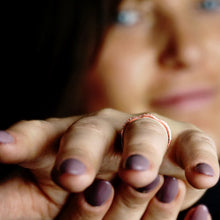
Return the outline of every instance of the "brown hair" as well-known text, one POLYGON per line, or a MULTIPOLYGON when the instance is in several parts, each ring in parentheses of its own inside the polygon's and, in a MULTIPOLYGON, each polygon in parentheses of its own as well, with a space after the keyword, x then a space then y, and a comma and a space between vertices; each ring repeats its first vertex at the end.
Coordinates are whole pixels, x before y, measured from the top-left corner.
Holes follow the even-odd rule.
POLYGON ((57 45, 60 47, 56 48, 62 55, 62 50, 66 50, 65 53, 68 53, 69 71, 69 75, 67 88, 62 98, 61 103, 62 109, 58 109, 60 114, 65 115, 71 112, 71 114, 76 113, 81 113, 82 109, 78 108, 80 100, 81 79, 84 74, 93 63, 97 56, 106 32, 112 23, 119 4, 121 0, 75 0, 72 5, 72 11, 67 5, 62 9, 61 16, 64 20, 59 24, 68 24, 70 27, 61 26, 61 30, 62 29, 66 28, 63 35, 59 35, 62 43, 57 45), (69 100, 62 99, 65 97, 70 95, 68 94, 72 94, 71 103, 75 103, 74 109, 70 110, 68 106, 70 98, 66 98, 69 100), (67 14, 65 14, 67 11, 71 18, 71 20, 73 22, 67 21, 67 14), (64 109, 68 109, 67 111, 63 110, 64 109))
POLYGON ((75 3, 74 29, 72 34, 73 38, 73 54, 74 54, 73 58, 77 60, 77 65, 82 59, 86 63, 91 64, 94 60, 102 42, 105 33, 108 27, 111 25, 120 0, 92 0, 94 1, 88 0, 76 0, 75 3))

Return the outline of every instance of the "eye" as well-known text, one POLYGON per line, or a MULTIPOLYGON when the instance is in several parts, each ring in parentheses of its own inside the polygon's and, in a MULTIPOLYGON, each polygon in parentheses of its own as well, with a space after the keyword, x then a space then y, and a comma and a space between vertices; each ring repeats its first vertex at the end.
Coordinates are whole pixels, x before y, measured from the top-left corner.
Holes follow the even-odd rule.
POLYGON ((131 26, 132 26, 136 24, 140 21, 141 17, 140 13, 138 11, 134 10, 122 10, 120 11, 119 11, 116 17, 116 23, 120 25, 131 26))
POLYGON ((204 0, 200 2, 200 7, 202 10, 213 11, 220 10, 220 1, 218 0, 204 0))

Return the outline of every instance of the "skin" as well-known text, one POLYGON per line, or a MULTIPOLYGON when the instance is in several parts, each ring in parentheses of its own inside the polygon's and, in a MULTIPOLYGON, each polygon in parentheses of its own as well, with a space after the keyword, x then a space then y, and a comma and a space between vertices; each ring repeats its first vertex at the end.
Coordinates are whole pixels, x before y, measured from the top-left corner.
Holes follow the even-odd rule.
POLYGON ((135 24, 128 26, 118 23, 112 26, 108 33, 96 64, 91 72, 87 77, 86 86, 86 96, 88 100, 87 111, 89 112, 98 110, 100 108, 109 107, 130 113, 149 112, 155 112, 177 120, 190 122, 210 134, 215 139, 220 149, 220 141, 218 135, 220 120, 220 116, 218 112, 220 107, 220 50, 219 46, 220 36, 220 19, 219 6, 216 10, 200 9, 199 7, 202 1, 177 1, 169 0, 163 1, 159 0, 151 1, 136 1, 128 0, 122 2, 120 9, 125 10, 129 9, 134 10, 142 16, 135 24), (171 97, 176 94, 182 94, 196 90, 203 90, 206 89, 213 92, 213 96, 207 102, 194 105, 190 103, 176 104, 171 105, 167 104, 155 104, 156 101, 167 96, 171 97))
MULTIPOLYGON (((96 62, 87 75, 84 82, 86 111, 96 113, 62 119, 49 119, 45 121, 24 121, 12 126, 7 131, 14 139, 9 143, 1 143, 0 154, 0 162, 18 164, 22 167, 29 169, 37 181, 19 175, 8 179, 1 185, 0 192, 2 204, 0 212, 3 219, 7 217, 14 217, 10 210, 3 208, 11 204, 18 208, 14 212, 22 219, 52 219, 59 214, 59 219, 120 219, 127 215, 131 219, 161 219, 166 215, 168 220, 175 219, 179 211, 184 205, 189 206, 202 195, 204 191, 195 188, 206 189, 214 185, 218 179, 219 169, 217 151, 219 156, 219 142, 217 134, 220 118, 218 111, 220 100, 218 87, 220 82, 219 76, 220 50, 218 50, 219 34, 219 12, 198 10, 193 1, 156 0, 152 2, 127 0, 122 2, 120 9, 134 9, 144 14, 143 18, 134 25, 130 26, 115 24, 109 30, 98 58, 96 62), (208 102, 202 103, 202 112, 187 102, 186 108, 179 105, 156 105, 152 102, 168 94, 180 93, 200 87, 214 89, 212 100, 208 102), (83 192, 93 181, 97 177, 111 180, 118 173, 123 181, 119 185, 113 202, 114 188, 106 202, 102 206, 94 207, 86 202, 83 192), (158 117, 167 122, 170 127, 173 138, 171 145, 167 151, 167 133, 159 123, 150 119, 139 120, 131 123, 124 136, 124 146, 122 152, 115 152, 112 144, 128 119, 135 113, 146 112, 159 112, 158 117), (164 181, 163 174, 174 176, 178 178, 178 192, 175 198, 169 203, 162 203, 155 196, 164 181), (134 154, 142 155, 150 161, 150 168, 141 172, 125 169, 123 165, 128 157, 134 154), (76 158, 86 166, 86 172, 79 175, 72 175, 68 173, 59 173, 60 166, 67 158, 76 158), (150 193, 139 193, 134 188, 149 185, 160 172, 160 182, 150 193), (201 162, 210 165, 214 172, 214 176, 209 176, 195 172, 194 167, 201 162), (50 174, 53 169, 57 172, 53 181, 50 174), (90 146, 96 146, 96 151, 90 146), (100 110, 107 107, 114 108, 100 110), (193 124, 179 122, 186 121, 193 124), (142 145, 150 147, 144 149, 142 145), (146 136, 143 130, 150 135, 146 136), (217 149, 213 140, 217 143, 217 149)), ((195 209, 192 209, 185 219, 189 219, 195 209)), ((207 220, 211 217, 207 213, 207 220)))

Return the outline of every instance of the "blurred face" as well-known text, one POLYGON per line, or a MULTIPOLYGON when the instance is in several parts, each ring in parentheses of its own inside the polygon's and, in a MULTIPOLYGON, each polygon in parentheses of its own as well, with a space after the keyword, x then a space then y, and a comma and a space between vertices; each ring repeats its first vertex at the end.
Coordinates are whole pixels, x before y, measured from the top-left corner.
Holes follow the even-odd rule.
POLYGON ((97 62, 91 70, 86 80, 88 111, 93 111, 101 108, 108 107, 131 113, 146 112, 156 112, 171 118, 190 122, 195 124, 212 135, 217 138, 220 127, 220 0, 123 0, 120 6, 115 23, 108 32, 97 62))

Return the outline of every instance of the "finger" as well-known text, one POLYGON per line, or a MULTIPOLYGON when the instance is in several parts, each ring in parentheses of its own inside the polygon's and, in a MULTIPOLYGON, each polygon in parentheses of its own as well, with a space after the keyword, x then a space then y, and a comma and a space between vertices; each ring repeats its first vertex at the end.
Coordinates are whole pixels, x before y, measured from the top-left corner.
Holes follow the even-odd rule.
POLYGON ((104 219, 107 220, 112 220, 110 219, 118 220, 125 219, 134 220, 141 219, 142 216, 151 198, 154 196, 161 186, 163 182, 163 178, 158 176, 153 182, 145 187, 144 187, 137 189, 134 188, 125 183, 122 184, 117 192, 113 203, 110 209, 106 215, 104 219))
POLYGON ((168 137, 166 129, 157 121, 153 119, 149 118, 145 118, 136 120, 128 124, 124 133, 123 142, 123 166, 120 172, 120 177, 129 184, 135 187, 141 187, 150 183, 155 179, 157 175, 165 153, 167 149, 168 141, 168 137))
POLYGON ((0 161, 3 163, 13 164, 17 164, 26 168, 30 169, 34 176, 34 180, 40 187, 41 191, 44 195, 47 198, 54 203, 57 207, 61 207, 66 199, 68 193, 60 188, 52 181, 50 176, 53 165, 55 161, 55 156, 57 149, 59 140, 62 135, 66 130, 78 117, 69 117, 71 118, 57 119, 49 119, 45 121, 22 121, 12 126, 6 131, 0 131, 0 161))
POLYGON ((186 220, 210 220, 212 219, 208 209, 205 205, 198 205, 198 206, 191 209, 190 210, 187 214, 185 218, 183 219, 186 220))
POLYGON ((164 183, 160 190, 158 191, 157 195, 153 198, 149 204, 145 213, 142 219, 145 220, 159 220, 163 219, 170 220, 176 220, 184 199, 185 191, 186 191, 184 183, 181 181, 171 177, 165 177, 164 183))
POLYGON ((60 185, 66 189, 72 192, 81 192, 91 184, 99 171, 105 155, 112 155, 113 160, 114 162, 111 161, 110 169, 115 166, 115 172, 117 171, 119 166, 120 160, 120 156, 116 154, 113 146, 114 142, 123 123, 128 118, 128 114, 124 114, 114 111, 102 112, 82 118, 74 123, 68 130, 62 138, 59 150, 57 157, 55 168, 54 168, 57 172, 57 180, 60 185), (116 122, 117 125, 113 124, 116 122))
POLYGON ((51 146, 58 141, 60 137, 66 130, 78 117, 68 117, 70 118, 57 119, 53 118, 43 121, 44 120, 21 121, 12 126, 5 131, 0 131, 0 163, 6 163, 15 164, 22 163, 30 161, 34 159, 46 151, 53 150, 52 148, 48 148, 48 146, 51 146))
POLYGON ((219 166, 216 147, 214 141, 204 133, 198 130, 187 130, 179 135, 175 143, 176 147, 173 148, 176 150, 176 158, 178 162, 185 170, 185 174, 187 179, 194 187, 199 188, 208 188, 213 186, 217 183, 219 176, 219 166))
POLYGON ((77 195, 72 194, 67 202, 67 204, 59 215, 56 219, 60 219, 60 220, 64 219, 75 220, 87 219, 92 220, 99 220, 103 219, 104 216, 108 210, 112 202, 114 196, 114 192, 113 188, 109 182, 102 180, 96 180, 91 186, 86 189, 84 193, 81 193, 77 195))

